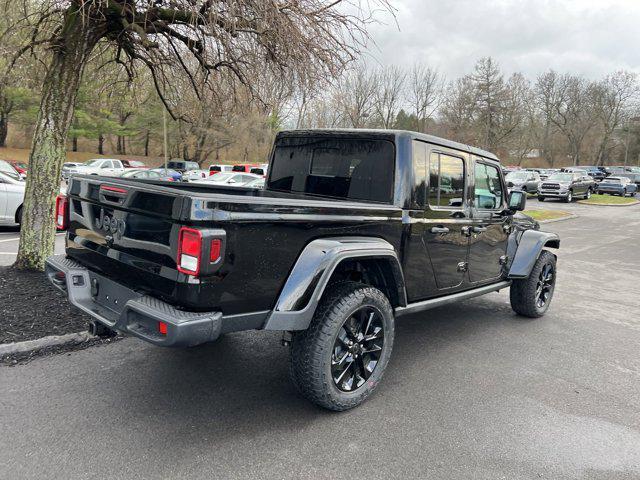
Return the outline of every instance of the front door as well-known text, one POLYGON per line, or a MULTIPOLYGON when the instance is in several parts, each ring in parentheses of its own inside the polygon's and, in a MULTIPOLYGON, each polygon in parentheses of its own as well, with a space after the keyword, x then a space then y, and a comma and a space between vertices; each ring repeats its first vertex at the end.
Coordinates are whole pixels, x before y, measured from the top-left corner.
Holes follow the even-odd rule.
POLYGON ((469 238, 467 233, 471 225, 470 213, 468 205, 467 188, 466 154, 444 151, 431 151, 429 166, 429 182, 428 205, 425 215, 424 241, 429 255, 438 290, 445 290, 459 287, 464 281, 468 265, 467 260, 469 238))
POLYGON ((502 215, 506 207, 506 189, 501 177, 498 164, 477 158, 474 161, 474 193, 472 201, 472 225, 469 240, 469 276, 472 284, 492 281, 501 277, 503 266, 506 262, 506 254, 508 237, 511 226, 511 215, 502 215))

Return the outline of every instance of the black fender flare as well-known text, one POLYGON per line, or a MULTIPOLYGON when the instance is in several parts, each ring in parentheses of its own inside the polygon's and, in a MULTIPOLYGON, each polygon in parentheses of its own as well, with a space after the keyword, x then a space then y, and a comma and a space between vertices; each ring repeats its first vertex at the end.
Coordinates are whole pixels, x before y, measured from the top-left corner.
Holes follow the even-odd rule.
POLYGON ((373 237, 336 237, 334 238, 323 238, 314 240, 307 245, 299 256, 280 293, 274 308, 267 318, 264 329, 269 330, 304 330, 308 328, 320 300, 337 266, 344 260, 357 258, 368 259, 381 258, 391 263, 400 305, 406 307, 406 290, 401 266, 397 253, 391 244, 385 240, 373 237))
POLYGON ((535 230, 525 230, 517 241, 518 244, 511 246, 515 248, 515 254, 511 262, 507 278, 516 279, 528 278, 532 270, 542 251, 545 247, 558 249, 560 246, 560 239, 558 235, 554 233, 535 230))

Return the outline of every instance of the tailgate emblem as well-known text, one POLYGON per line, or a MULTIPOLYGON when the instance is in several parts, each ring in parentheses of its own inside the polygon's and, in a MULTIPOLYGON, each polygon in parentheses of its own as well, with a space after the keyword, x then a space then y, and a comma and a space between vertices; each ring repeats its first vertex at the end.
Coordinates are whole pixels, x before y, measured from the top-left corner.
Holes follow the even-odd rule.
POLYGON ((112 234, 115 239, 121 238, 125 234, 126 225, 124 221, 117 219, 113 216, 105 215, 104 209, 101 209, 99 218, 96 218, 95 223, 96 228, 112 234))

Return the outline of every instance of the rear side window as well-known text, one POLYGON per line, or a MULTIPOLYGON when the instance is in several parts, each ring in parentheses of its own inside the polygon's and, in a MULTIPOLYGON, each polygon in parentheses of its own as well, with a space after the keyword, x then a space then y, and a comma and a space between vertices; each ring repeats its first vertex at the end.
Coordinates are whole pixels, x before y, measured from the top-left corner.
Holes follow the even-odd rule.
POLYGON ((461 158, 434 152, 430 158, 430 168, 429 173, 430 177, 429 200, 429 205, 434 207, 457 208, 462 208, 464 201, 465 178, 464 165, 464 160, 461 158))
POLYGON ((234 167, 233 165, 232 171, 237 172, 243 172, 245 171, 245 167, 242 165, 235 165, 234 167))
POLYGON ((393 196, 395 157, 395 146, 391 141, 378 139, 348 138, 286 137, 277 140, 268 186, 268 189, 347 199, 366 200, 377 202, 392 202, 393 196))
POLYGON ((221 167, 219 166, 211 166, 209 170, 209 171, 214 172, 214 171, 217 172, 221 172, 221 167))

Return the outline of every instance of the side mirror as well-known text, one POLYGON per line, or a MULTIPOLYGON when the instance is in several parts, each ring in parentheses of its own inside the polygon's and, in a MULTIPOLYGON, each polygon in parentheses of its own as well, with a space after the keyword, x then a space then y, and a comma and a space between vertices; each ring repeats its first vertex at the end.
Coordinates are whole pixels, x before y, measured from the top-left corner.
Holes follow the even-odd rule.
POLYGON ((509 210, 514 211, 524 211, 526 204, 526 193, 521 191, 514 190, 510 192, 508 200, 508 206, 509 210))
POLYGON ((233 184, 238 183, 233 179, 228 179, 230 180, 226 183, 230 184, 233 184))

